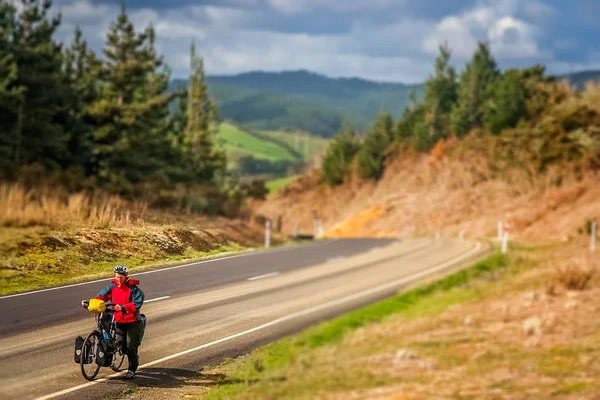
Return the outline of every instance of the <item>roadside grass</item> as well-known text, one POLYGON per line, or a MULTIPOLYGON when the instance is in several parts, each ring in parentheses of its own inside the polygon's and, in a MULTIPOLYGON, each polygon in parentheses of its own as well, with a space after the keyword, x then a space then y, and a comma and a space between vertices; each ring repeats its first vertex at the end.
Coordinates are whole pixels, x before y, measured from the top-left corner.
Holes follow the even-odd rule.
POLYGON ((561 280, 554 270, 556 263, 579 252, 562 245, 544 246, 519 245, 512 247, 508 255, 495 253, 467 268, 434 282, 421 284, 401 294, 318 325, 255 350, 247 355, 225 361, 201 372, 220 378, 196 394, 198 399, 361 398, 499 398, 592 398, 600 392, 600 309, 594 301, 600 294, 600 279, 594 277, 585 289, 569 290, 566 285, 551 296, 546 289, 561 280), (527 333, 527 323, 538 319, 540 334, 527 333))
POLYGON ((188 248, 182 255, 156 255, 151 261, 139 255, 118 256, 104 255, 110 260, 91 260, 81 252, 79 248, 75 247, 53 252, 30 252, 14 261, 15 265, 0 269, 0 295, 8 294, 91 280, 111 277, 114 266, 118 264, 127 265, 133 275, 138 272, 181 264, 187 262, 193 262, 205 260, 218 256, 241 253, 248 249, 235 244, 220 245, 210 250, 200 251, 188 248), (27 268, 20 268, 21 264, 27 268))

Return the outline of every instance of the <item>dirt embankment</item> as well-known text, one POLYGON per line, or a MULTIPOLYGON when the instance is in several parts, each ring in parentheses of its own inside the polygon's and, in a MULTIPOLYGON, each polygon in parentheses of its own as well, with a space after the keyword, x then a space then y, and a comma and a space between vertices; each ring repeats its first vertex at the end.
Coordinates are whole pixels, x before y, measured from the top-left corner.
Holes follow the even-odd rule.
POLYGON ((565 179, 561 170, 548 171, 544 176, 532 178, 517 170, 503 172, 491 171, 486 161, 466 155, 461 159, 446 157, 439 159, 430 155, 419 154, 395 158, 389 163, 381 180, 377 182, 354 179, 334 189, 320 183, 318 171, 308 174, 290 185, 277 197, 253 205, 255 212, 274 219, 282 215, 284 232, 291 233, 296 221, 301 232, 313 233, 313 210, 322 218, 326 237, 368 236, 409 236, 430 234, 439 230, 442 235, 454 236, 463 231, 466 237, 489 237, 497 234, 497 222, 502 221, 509 224, 512 236, 524 240, 561 241, 582 233, 588 220, 594 219, 600 224, 600 175, 591 172, 580 179, 565 179), (562 176, 560 185, 556 185, 557 176, 562 176))

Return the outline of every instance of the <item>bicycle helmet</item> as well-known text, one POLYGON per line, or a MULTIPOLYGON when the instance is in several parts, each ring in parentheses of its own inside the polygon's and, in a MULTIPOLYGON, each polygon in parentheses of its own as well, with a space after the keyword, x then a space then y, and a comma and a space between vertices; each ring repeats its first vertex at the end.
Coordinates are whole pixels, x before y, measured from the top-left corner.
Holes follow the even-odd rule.
POLYGON ((127 275, 128 275, 128 270, 126 266, 121 265, 117 265, 114 269, 114 273, 118 274, 127 275))

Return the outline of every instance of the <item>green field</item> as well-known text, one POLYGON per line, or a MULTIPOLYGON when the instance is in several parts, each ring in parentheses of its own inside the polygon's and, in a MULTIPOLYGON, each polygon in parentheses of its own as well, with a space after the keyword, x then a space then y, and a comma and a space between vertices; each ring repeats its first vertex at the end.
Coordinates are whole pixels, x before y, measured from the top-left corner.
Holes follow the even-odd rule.
POLYGON ((253 135, 247 131, 228 122, 223 122, 217 134, 217 143, 225 149, 229 159, 235 160, 243 156, 251 156, 272 161, 288 160, 291 161, 298 159, 288 149, 274 142, 263 140, 253 135))
POLYGON ((301 155, 306 160, 310 160, 316 157, 320 157, 325 153, 330 140, 303 132, 281 131, 283 130, 273 131, 268 131, 262 130, 257 133, 264 135, 278 142, 282 142, 301 155))
MULTIPOLYGON (((216 138, 217 145, 224 149, 230 162, 230 168, 237 168, 239 158, 251 156, 255 159, 273 163, 283 163, 288 162, 296 165, 313 161, 321 157, 325 152, 330 140, 315 136, 305 132, 297 132, 280 130, 276 131, 263 131, 247 129, 232 122, 227 121, 221 123, 216 138)), ((266 173, 274 177, 282 177, 285 173, 285 167, 280 167, 279 172, 266 173)), ((246 174, 255 175, 251 171, 246 174)))
POLYGON ((296 179, 297 176, 288 176, 290 177, 286 177, 267 181, 265 185, 271 194, 275 193, 296 179))

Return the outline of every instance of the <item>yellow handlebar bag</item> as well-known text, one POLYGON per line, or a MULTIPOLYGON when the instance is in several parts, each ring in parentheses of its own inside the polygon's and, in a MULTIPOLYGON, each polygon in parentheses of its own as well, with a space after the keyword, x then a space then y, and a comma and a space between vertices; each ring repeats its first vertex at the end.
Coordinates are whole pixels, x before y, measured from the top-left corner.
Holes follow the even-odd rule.
POLYGON ((103 300, 97 299, 90 299, 88 307, 88 311, 97 313, 101 313, 105 311, 106 309, 106 304, 103 300))

